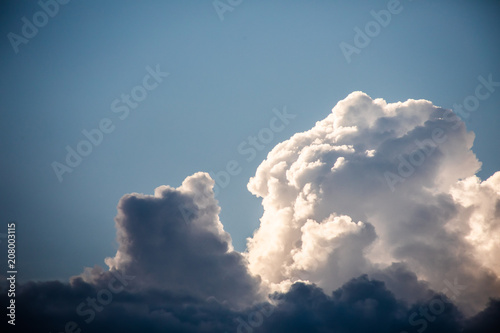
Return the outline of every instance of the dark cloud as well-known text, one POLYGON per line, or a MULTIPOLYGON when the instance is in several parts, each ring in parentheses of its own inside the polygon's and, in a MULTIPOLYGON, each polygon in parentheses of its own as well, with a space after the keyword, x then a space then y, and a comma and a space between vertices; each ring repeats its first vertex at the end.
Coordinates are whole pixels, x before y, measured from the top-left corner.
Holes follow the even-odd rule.
POLYGON ((207 174, 199 173, 186 179, 180 187, 176 189, 166 186, 157 188, 154 195, 133 194, 124 196, 120 201, 116 220, 119 248, 115 257, 106 259, 106 263, 113 269, 117 269, 128 275, 134 276, 133 288, 152 288, 182 292, 187 292, 202 298, 213 297, 222 302, 227 302, 235 306, 251 304, 256 298, 258 280, 249 275, 244 258, 239 252, 233 251, 230 236, 223 229, 218 216, 220 209, 214 197, 212 190, 214 183, 207 174))
MULTIPOLYGON (((426 300, 410 305, 398 299, 388 290, 383 282, 370 279, 366 276, 353 279, 329 295, 316 286, 297 282, 285 293, 274 293, 270 299, 276 304, 261 303, 244 310, 237 311, 213 298, 203 299, 187 294, 154 289, 131 292, 126 290, 114 294, 110 302, 102 307, 88 323, 89 316, 79 316, 75 310, 81 303, 88 304, 89 300, 96 299, 100 291, 113 280, 113 274, 102 274, 98 285, 85 282, 80 278, 73 279, 71 283, 51 282, 29 283, 19 286, 17 297, 17 316, 15 332, 64 332, 67 325, 74 332, 123 332, 267 332, 271 333, 290 332, 382 332, 386 333, 415 332, 438 333, 471 332, 497 332, 500 321, 500 300, 491 301, 487 309, 467 321, 446 296, 434 293, 426 300)), ((7 298, 2 291, 1 303, 6 304, 7 298)), ((4 320, 1 325, 7 326, 4 320)))
POLYGON ((500 299, 492 299, 489 304, 487 308, 468 321, 467 328, 462 333, 473 333, 477 332, 486 333, 498 333, 500 330, 500 299))
MULTIPOLYGON (((234 315, 232 310, 214 300, 202 300, 190 295, 152 289, 134 292, 124 291, 114 294, 110 303, 106 304, 99 303, 97 296, 101 288, 78 279, 70 285, 57 282, 29 283, 20 287, 16 298, 17 308, 16 328, 18 332, 64 332, 67 326, 74 327, 68 331, 78 332, 141 332, 223 332, 234 327, 233 321, 234 315), (76 309, 82 304, 86 305, 82 308, 85 315, 78 315, 76 309), (96 304, 95 307, 88 304, 96 304)), ((2 304, 6 303, 6 298, 2 292, 2 304)))
MULTIPOLYGON (((328 296, 315 286, 298 283, 293 286, 288 293, 277 296, 281 301, 263 332, 392 332, 397 333, 405 331, 410 332, 416 332, 422 328, 423 323, 414 321, 421 318, 420 308, 426 308, 427 303, 417 303, 409 306, 404 302, 396 299, 393 293, 386 288, 383 282, 371 280, 365 275, 350 281, 328 296), (411 323, 410 318, 417 310, 417 315, 411 323)), ((459 332, 462 317, 455 306, 450 303, 446 303, 445 307, 425 328, 425 332, 459 332)), ((435 294, 429 301, 442 296, 435 294)))
POLYGON ((419 280, 416 274, 408 269, 407 265, 403 263, 394 263, 386 268, 377 270, 371 273, 370 277, 375 280, 383 281, 387 287, 391 291, 400 298, 408 303, 412 303, 425 300, 431 298, 434 293, 429 287, 429 285, 426 281, 419 280))

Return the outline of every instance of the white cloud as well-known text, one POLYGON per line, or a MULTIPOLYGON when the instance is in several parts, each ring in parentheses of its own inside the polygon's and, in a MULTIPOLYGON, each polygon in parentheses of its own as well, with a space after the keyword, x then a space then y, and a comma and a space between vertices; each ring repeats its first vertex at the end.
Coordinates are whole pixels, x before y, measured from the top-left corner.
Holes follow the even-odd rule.
POLYGON ((382 99, 373 99, 361 92, 354 92, 335 106, 330 114, 308 131, 297 134, 276 146, 258 168, 247 187, 254 195, 261 197, 264 210, 260 227, 248 241, 249 269, 272 288, 280 289, 294 281, 308 280, 330 291, 362 273, 375 273, 389 268, 394 262, 404 264, 437 291, 443 289, 443 280, 456 278, 468 287, 458 301, 466 312, 474 312, 484 306, 489 296, 499 296, 498 266, 500 230, 498 193, 500 173, 482 183, 474 176, 481 165, 471 150, 474 136, 454 114, 422 99, 388 104, 382 99), (403 160, 410 161, 412 170, 403 176, 392 192, 383 174, 390 171, 397 176, 403 160), (477 193, 465 197, 464 192, 477 193))
POLYGON ((450 229, 463 235, 465 239, 471 246, 474 252, 475 259, 479 261, 486 267, 494 272, 496 276, 500 276, 500 267, 499 263, 500 253, 500 237, 498 237, 500 230, 500 172, 497 172, 488 179, 482 182, 478 177, 473 176, 458 182, 451 191, 454 200, 462 206, 460 215, 462 219, 454 225, 450 225, 450 229))

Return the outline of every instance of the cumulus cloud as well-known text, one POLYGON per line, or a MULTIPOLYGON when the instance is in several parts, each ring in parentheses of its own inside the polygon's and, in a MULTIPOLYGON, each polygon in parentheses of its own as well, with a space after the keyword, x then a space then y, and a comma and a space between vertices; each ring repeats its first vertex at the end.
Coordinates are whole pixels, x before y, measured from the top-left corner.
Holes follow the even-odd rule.
POLYGON ((214 181, 205 173, 198 173, 187 178, 178 189, 167 186, 161 186, 155 189, 154 195, 132 194, 124 196, 119 202, 116 223, 119 247, 115 257, 106 259, 106 263, 110 268, 135 277, 133 284, 136 289, 151 288, 184 292, 202 298, 214 297, 219 301, 238 306, 251 304, 256 298, 258 285, 258 281, 249 275, 244 256, 233 250, 230 235, 225 232, 219 218, 220 208, 215 200, 213 191, 214 181))
MULTIPOLYGON (((338 331, 407 332, 491 332, 498 327, 500 286, 498 261, 500 254, 500 171, 484 181, 475 176, 481 165, 472 151, 474 136, 454 113, 421 99, 389 104, 381 99, 373 99, 361 92, 354 92, 335 106, 331 113, 309 130, 295 135, 276 146, 258 168, 247 188, 261 199, 264 210, 260 226, 248 241, 247 251, 241 254, 233 249, 231 238, 219 220, 220 207, 214 197, 214 182, 208 174, 200 172, 188 177, 178 188, 160 186, 150 195, 134 193, 125 195, 119 202, 115 223, 119 247, 115 255, 105 259, 108 269, 95 265, 68 282, 30 282, 19 286, 16 295, 19 317, 17 328, 21 330, 116 332, 120 331, 135 332, 315 332, 338 331)), ((8 298, 3 289, 0 298, 4 303, 8 298)))
POLYGON ((466 217, 454 226, 449 226, 455 231, 464 235, 466 241, 471 244, 474 251, 473 256, 485 266, 492 270, 497 276, 500 276, 500 265, 497 264, 500 257, 500 240, 499 236, 500 222, 500 172, 498 172, 483 182, 477 177, 473 176, 460 181, 455 184, 450 192, 454 200, 461 205, 462 215, 466 217))
MULTIPOLYGON (((273 290, 282 290, 295 281, 310 281, 330 292, 362 273, 374 274, 401 262, 436 291, 445 288, 444 280, 457 279, 468 286, 457 298, 462 310, 470 314, 479 311, 491 296, 500 296, 497 261, 499 240, 498 187, 499 173, 483 183, 474 176, 481 166, 471 149, 474 136, 453 113, 424 100, 388 103, 381 99, 373 99, 361 92, 354 92, 335 106, 330 114, 308 131, 297 134, 276 146, 258 168, 248 187, 251 192, 261 198, 264 211, 259 228, 248 242, 248 256, 251 273, 260 276, 273 290)), ((404 291, 397 296, 407 297, 404 291)))

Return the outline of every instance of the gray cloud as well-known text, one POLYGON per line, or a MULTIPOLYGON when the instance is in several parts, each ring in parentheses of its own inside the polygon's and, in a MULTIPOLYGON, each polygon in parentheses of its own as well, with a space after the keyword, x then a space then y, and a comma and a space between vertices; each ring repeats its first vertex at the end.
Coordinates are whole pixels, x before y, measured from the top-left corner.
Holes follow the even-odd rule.
POLYGON ((215 297, 219 301, 238 306, 251 304, 257 297, 258 281, 249 275, 244 257, 233 249, 230 236, 223 229, 218 216, 220 209, 212 193, 213 181, 206 173, 198 173, 187 178, 179 188, 175 189, 168 186, 157 187, 154 195, 131 194, 125 196, 120 200, 116 222, 119 247, 116 256, 105 260, 112 270, 118 270, 135 277, 134 287, 139 289, 150 288, 187 292, 201 298, 215 297))
MULTIPOLYGON (((500 300, 492 300, 486 309, 472 318, 465 319, 456 306, 443 295, 429 290, 425 302, 407 303, 396 298, 381 281, 369 279, 366 275, 351 280, 329 295, 316 286, 299 282, 292 285, 286 293, 275 293, 270 297, 275 306, 268 303, 257 304, 244 310, 235 310, 213 299, 201 299, 188 294, 154 289, 137 290, 132 292, 125 290, 115 296, 110 304, 96 314, 95 320, 87 324, 73 311, 83 299, 95 297, 101 283, 108 284, 112 276, 104 273, 97 284, 84 282, 80 276, 68 284, 55 281, 51 282, 28 283, 20 286, 17 297, 19 318, 14 331, 63 332, 70 322, 72 332, 214 332, 274 332, 361 332, 368 331, 377 333, 402 332, 452 333, 457 332, 478 333, 497 332, 499 322, 500 300), (443 306, 437 313, 431 306, 432 302, 442 300, 443 306)), ((4 302, 8 299, 2 291, 0 300, 4 302)), ((6 328, 6 321, 1 322, 0 327, 6 328)))

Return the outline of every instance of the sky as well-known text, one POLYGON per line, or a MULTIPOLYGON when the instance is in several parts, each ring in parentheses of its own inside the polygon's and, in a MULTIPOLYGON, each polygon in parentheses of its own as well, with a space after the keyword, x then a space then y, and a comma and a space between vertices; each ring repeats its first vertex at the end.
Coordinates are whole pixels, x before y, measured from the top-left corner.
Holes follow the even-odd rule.
MULTIPOLYGON (((16 223, 17 282, 26 284, 19 298, 33 301, 33 295, 61 295, 73 310, 87 294, 103 290, 122 273, 135 277, 128 291, 114 295, 117 301, 90 321, 97 332, 126 309, 150 300, 154 289, 164 296, 157 304, 177 319, 189 315, 183 304, 198 310, 187 328, 158 314, 139 314, 131 319, 131 328, 146 322, 151 331, 166 324, 174 331, 234 331, 253 313, 263 313, 262 331, 272 331, 301 312, 319 327, 332 328, 327 311, 341 317, 345 308, 363 301, 359 311, 374 312, 370 298, 386 305, 377 318, 385 318, 398 333, 408 322, 407 316, 393 317, 443 293, 443 280, 471 285, 447 305, 445 313, 429 330, 479 329, 500 306, 494 302, 483 312, 489 297, 499 297, 497 262, 500 246, 493 240, 500 214, 499 194, 500 146, 500 62, 500 7, 496 1, 264 1, 232 0, 210 1, 2 1, 0 31, 3 37, 0 49, 0 153, 0 210, 3 235, 12 221, 16 223), (214 319, 204 328, 194 325, 207 317, 214 319), (467 253, 470 258, 458 260, 457 253, 467 253), (275 313, 267 318, 264 303, 275 313), (312 305, 306 301, 317 297, 322 301, 312 305), (212 276, 201 284, 198 277, 212 276), (464 325, 460 317, 472 318, 464 325)), ((55 312, 53 330, 60 330, 73 314, 55 312)), ((7 261, 1 260, 1 275, 7 271, 7 261)), ((0 238, 2 251, 7 251, 6 238, 0 238)), ((33 303, 30 314, 45 304, 33 303)))

